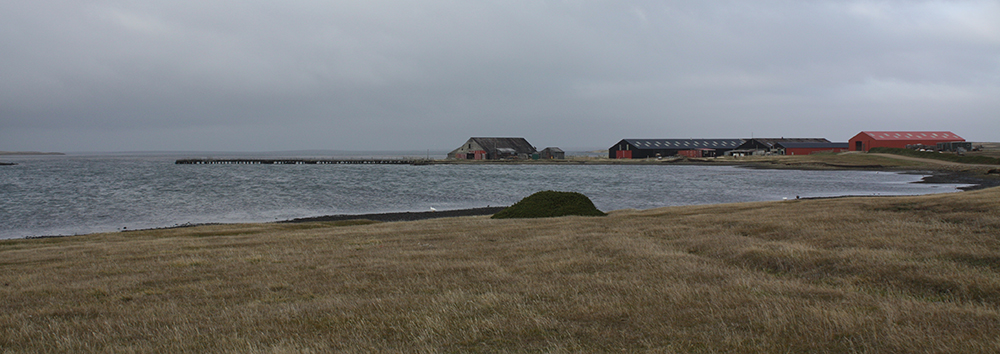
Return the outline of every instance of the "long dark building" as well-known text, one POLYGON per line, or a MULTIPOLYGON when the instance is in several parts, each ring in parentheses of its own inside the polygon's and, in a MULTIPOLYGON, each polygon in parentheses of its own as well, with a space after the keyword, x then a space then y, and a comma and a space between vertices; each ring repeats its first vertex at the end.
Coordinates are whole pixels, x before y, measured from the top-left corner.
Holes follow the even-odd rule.
POLYGON ((777 144, 784 143, 830 143, 830 141, 824 138, 781 138, 752 138, 747 140, 733 151, 734 154, 739 153, 742 155, 759 155, 779 153, 780 149, 777 144))
POLYGON ((674 156, 683 151, 695 150, 699 151, 699 156, 721 156, 726 152, 735 149, 744 143, 744 139, 623 139, 609 149, 609 158, 649 158, 674 156))

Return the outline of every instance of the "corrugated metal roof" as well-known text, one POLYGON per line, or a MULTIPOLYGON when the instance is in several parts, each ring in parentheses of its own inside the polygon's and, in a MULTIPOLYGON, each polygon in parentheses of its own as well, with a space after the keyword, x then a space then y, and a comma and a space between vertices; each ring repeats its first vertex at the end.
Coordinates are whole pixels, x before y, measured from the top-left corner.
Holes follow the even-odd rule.
POLYGON ((946 131, 865 131, 860 132, 869 136, 876 140, 940 140, 963 141, 965 140, 954 133, 946 131))
POLYGON ((624 139, 624 141, 633 146, 640 149, 696 149, 700 148, 715 149, 734 149, 742 144, 745 141, 741 139, 624 139))
POLYGON ((829 142, 825 143, 819 142, 778 142, 774 145, 786 148, 828 148, 835 149, 839 148, 846 149, 849 147, 849 143, 845 142, 829 142))
POLYGON ((526 153, 528 154, 536 152, 535 148, 523 138, 511 138, 489 137, 473 137, 469 140, 472 140, 487 151, 496 151, 493 149, 498 149, 502 148, 513 149, 518 153, 526 153))

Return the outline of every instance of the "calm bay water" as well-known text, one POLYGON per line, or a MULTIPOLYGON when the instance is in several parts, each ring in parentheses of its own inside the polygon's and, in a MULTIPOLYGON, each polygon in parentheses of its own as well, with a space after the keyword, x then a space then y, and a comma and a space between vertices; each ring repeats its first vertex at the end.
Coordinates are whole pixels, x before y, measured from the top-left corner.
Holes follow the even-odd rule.
POLYGON ((853 195, 912 195, 958 191, 959 184, 917 184, 921 175, 858 171, 822 171, 762 170, 720 166, 525 165, 174 165, 174 160, 183 156, 122 156, 73 155, 67 156, 6 156, 2 161, 19 163, 15 166, 0 166, 0 239, 42 235, 68 235, 131 229, 163 227, 189 223, 263 222, 321 215, 440 210, 503 205, 509 205, 534 192, 545 190, 576 191, 589 196, 602 211, 630 208, 645 209, 666 206, 776 200, 784 198, 853 195))

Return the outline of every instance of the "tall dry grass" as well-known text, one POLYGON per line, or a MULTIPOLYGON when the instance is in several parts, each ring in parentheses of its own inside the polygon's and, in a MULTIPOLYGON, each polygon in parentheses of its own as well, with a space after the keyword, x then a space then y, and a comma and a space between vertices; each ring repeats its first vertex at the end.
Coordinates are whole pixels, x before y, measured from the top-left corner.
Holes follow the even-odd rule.
POLYGON ((521 220, 475 217, 364 225, 306 224, 231 225, 0 242, 0 352, 668 352, 1000 352, 1000 188, 979 191, 916 197, 826 199, 617 211, 603 218, 573 217, 521 220))

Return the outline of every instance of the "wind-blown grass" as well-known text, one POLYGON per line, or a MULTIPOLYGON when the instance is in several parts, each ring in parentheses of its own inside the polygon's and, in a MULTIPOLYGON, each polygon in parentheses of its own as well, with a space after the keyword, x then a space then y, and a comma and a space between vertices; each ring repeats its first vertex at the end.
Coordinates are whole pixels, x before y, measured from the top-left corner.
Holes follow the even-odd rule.
POLYGON ((473 217, 349 226, 267 224, 215 226, 0 242, 0 352, 727 352, 740 353, 781 352, 997 352, 1000 348, 1000 188, 979 191, 912 197, 805 200, 614 211, 604 218, 578 217, 497 220, 473 217))
POLYGON ((941 153, 929 151, 924 152, 911 149, 891 148, 878 147, 872 149, 868 152, 875 153, 884 153, 923 158, 961 163, 970 164, 985 164, 1000 165, 1000 158, 985 156, 964 156, 951 153, 941 153))

